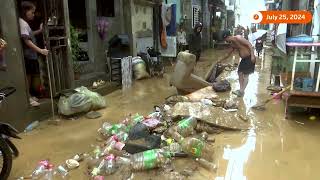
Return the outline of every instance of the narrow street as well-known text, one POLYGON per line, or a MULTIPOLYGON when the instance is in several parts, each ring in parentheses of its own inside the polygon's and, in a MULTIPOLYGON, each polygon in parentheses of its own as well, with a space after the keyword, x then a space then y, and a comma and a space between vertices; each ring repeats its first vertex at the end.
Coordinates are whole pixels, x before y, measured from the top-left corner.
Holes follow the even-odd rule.
MULTIPOLYGON (((257 60, 256 71, 251 77, 243 99, 237 98, 230 93, 219 93, 219 97, 227 97, 234 98, 240 102, 240 111, 246 112, 251 119, 246 123, 250 124, 250 130, 238 132, 224 132, 215 136, 214 151, 214 160, 218 167, 217 172, 210 172, 200 167, 192 173, 189 179, 241 180, 250 179, 259 179, 263 180, 278 179, 284 180, 319 179, 320 171, 317 170, 320 159, 318 152, 320 132, 320 121, 310 121, 308 117, 314 114, 296 114, 285 120, 283 100, 274 100, 268 104, 265 111, 254 111, 249 108, 271 96, 266 88, 269 84, 271 53, 267 48, 265 58, 257 60)), ((9 179, 13 179, 30 174, 40 160, 48 159, 57 166, 78 153, 88 152, 94 149, 90 146, 96 142, 98 128, 106 121, 112 123, 120 122, 130 113, 147 114, 153 110, 153 106, 163 103, 165 98, 176 93, 175 89, 169 86, 169 78, 173 67, 166 67, 164 78, 155 78, 139 81, 135 81, 133 86, 130 90, 124 91, 118 90, 106 96, 107 108, 100 111, 103 117, 93 120, 82 117, 72 120, 64 120, 60 126, 48 125, 47 122, 42 122, 39 128, 22 135, 22 139, 14 141, 21 153, 19 157, 13 161, 13 168, 9 179)), ((173 172, 178 172, 187 167, 198 166, 193 159, 175 159, 172 173, 166 172, 165 168, 134 173, 134 179, 176 179, 173 172)), ((196 68, 195 73, 202 77, 213 62, 226 52, 210 49, 205 52, 196 68)), ((80 168, 70 172, 70 179, 81 180, 87 179, 85 163, 81 163, 80 168)), ((232 89, 237 89, 238 85, 236 70, 230 73, 223 73, 232 85, 232 89)), ((124 175, 116 172, 113 176, 108 176, 108 179, 120 179, 124 175)))

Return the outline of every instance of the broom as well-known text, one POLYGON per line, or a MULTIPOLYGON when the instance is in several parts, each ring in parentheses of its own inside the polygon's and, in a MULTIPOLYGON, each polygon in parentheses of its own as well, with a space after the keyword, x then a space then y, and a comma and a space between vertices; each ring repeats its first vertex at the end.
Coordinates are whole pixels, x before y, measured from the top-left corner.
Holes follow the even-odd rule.
POLYGON ((278 93, 277 94, 276 96, 273 96, 264 101, 263 103, 253 106, 252 109, 259 110, 264 110, 266 109, 265 106, 268 102, 269 104, 269 102, 277 97, 278 97, 288 90, 289 90, 291 86, 287 86, 278 93))

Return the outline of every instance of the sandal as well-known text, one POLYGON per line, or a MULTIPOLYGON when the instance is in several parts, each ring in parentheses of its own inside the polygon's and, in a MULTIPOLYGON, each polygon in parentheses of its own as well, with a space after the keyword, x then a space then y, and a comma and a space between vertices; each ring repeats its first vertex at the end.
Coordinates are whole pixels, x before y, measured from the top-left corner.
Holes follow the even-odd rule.
POLYGON ((235 91, 231 92, 239 97, 242 97, 243 95, 243 93, 239 90, 235 91))
POLYGON ((36 101, 32 98, 29 98, 29 102, 32 107, 36 107, 40 106, 40 103, 36 101))

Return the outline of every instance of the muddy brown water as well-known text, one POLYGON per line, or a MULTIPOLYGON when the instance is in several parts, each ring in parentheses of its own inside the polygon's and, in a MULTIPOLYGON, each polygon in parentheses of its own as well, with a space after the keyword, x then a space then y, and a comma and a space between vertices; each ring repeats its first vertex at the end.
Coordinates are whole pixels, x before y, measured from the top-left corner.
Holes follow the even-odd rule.
MULTIPOLYGON (((185 170, 191 175, 187 178, 181 177, 185 179, 213 179, 218 180, 273 179, 289 180, 298 179, 319 179, 320 175, 318 168, 320 157, 318 153, 320 146, 319 140, 320 136, 320 117, 316 116, 318 120, 312 121, 308 117, 314 114, 301 113, 292 115, 288 120, 284 120, 284 105, 282 101, 273 101, 266 106, 266 111, 252 111, 250 107, 268 97, 269 93, 266 89, 269 83, 270 61, 270 56, 267 55, 264 60, 258 60, 255 73, 251 75, 249 84, 244 98, 237 98, 229 93, 218 94, 221 98, 239 100, 240 108, 239 112, 246 114, 249 118, 248 125, 250 130, 239 132, 225 132, 214 136, 216 140, 214 146, 214 160, 218 167, 217 172, 210 172, 202 168, 192 159, 175 159, 173 165, 166 170, 160 169, 134 173, 134 179, 180 179, 177 173, 185 170)), ((53 126, 43 122, 39 128, 27 134, 22 134, 22 140, 14 140, 21 153, 19 157, 14 160, 10 179, 16 179, 17 177, 29 175, 35 167, 39 160, 48 159, 56 165, 61 164, 77 153, 92 151, 91 144, 96 144, 97 130, 104 121, 115 123, 124 119, 128 114, 133 113, 147 114, 152 111, 154 105, 163 103, 165 98, 176 93, 175 89, 169 86, 168 80, 172 68, 168 67, 167 72, 163 79, 155 78, 136 82, 131 90, 117 91, 105 96, 108 105, 106 109, 100 110, 103 116, 98 119, 86 119, 82 117, 75 120, 64 120, 60 126, 53 126)), ((197 65, 195 73, 203 77, 207 69, 216 58, 224 54, 224 52, 210 50, 205 52, 202 59, 197 65)), ((85 174, 86 164, 82 163, 79 168, 70 172, 70 179, 79 180, 90 179, 85 174)), ((233 89, 238 89, 236 72, 222 74, 232 83, 233 89)), ((106 179, 120 179, 123 174, 118 174, 106 179)))

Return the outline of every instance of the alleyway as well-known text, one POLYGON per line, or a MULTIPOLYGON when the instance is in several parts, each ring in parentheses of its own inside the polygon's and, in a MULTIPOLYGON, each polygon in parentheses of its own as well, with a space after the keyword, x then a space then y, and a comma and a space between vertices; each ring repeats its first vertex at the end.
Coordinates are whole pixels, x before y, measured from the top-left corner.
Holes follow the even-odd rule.
MULTIPOLYGON (((248 108, 270 96, 266 88, 269 84, 270 62, 269 52, 267 50, 264 61, 259 60, 256 68, 257 72, 252 75, 243 101, 239 99, 243 111, 247 111, 250 119, 251 130, 243 132, 225 132, 216 136, 215 149, 215 162, 218 166, 217 172, 209 172, 201 168, 193 173, 190 179, 205 179, 228 180, 233 179, 242 180, 247 179, 251 180, 260 179, 291 179, 318 179, 320 175, 318 168, 320 158, 318 154, 320 131, 320 121, 309 121, 310 114, 296 116, 288 120, 284 120, 284 107, 282 101, 274 101, 268 105, 266 111, 253 111, 248 108)), ((154 105, 163 103, 165 98, 175 93, 175 89, 169 86, 168 80, 172 68, 168 67, 163 79, 156 78, 135 82, 134 87, 126 92, 117 91, 105 97, 108 105, 106 109, 99 111, 104 115, 100 118, 93 121, 82 117, 75 120, 66 120, 59 126, 48 125, 44 122, 39 128, 29 133, 22 135, 22 140, 15 141, 21 154, 14 162, 10 180, 30 174, 39 160, 48 158, 56 165, 60 164, 77 153, 86 152, 92 150, 91 144, 95 143, 98 129, 104 121, 115 122, 122 120, 130 113, 137 113, 146 114, 152 111, 154 105)), ((208 50, 197 65, 196 74, 203 76, 210 65, 223 51, 208 50)), ((169 179, 169 173, 159 170, 134 173, 134 179, 169 179)), ((86 164, 81 164, 80 168, 70 172, 70 177, 75 180, 88 179, 85 173, 86 164)), ((197 166, 192 159, 182 159, 174 162, 175 171, 181 170, 186 166, 197 166)), ((226 77, 233 85, 233 89, 238 87, 236 72, 233 72, 226 77)), ((116 175, 111 179, 118 179, 120 174, 116 175)), ((229 94, 222 94, 226 98, 229 94)), ((235 99, 234 94, 229 96, 235 99)))

